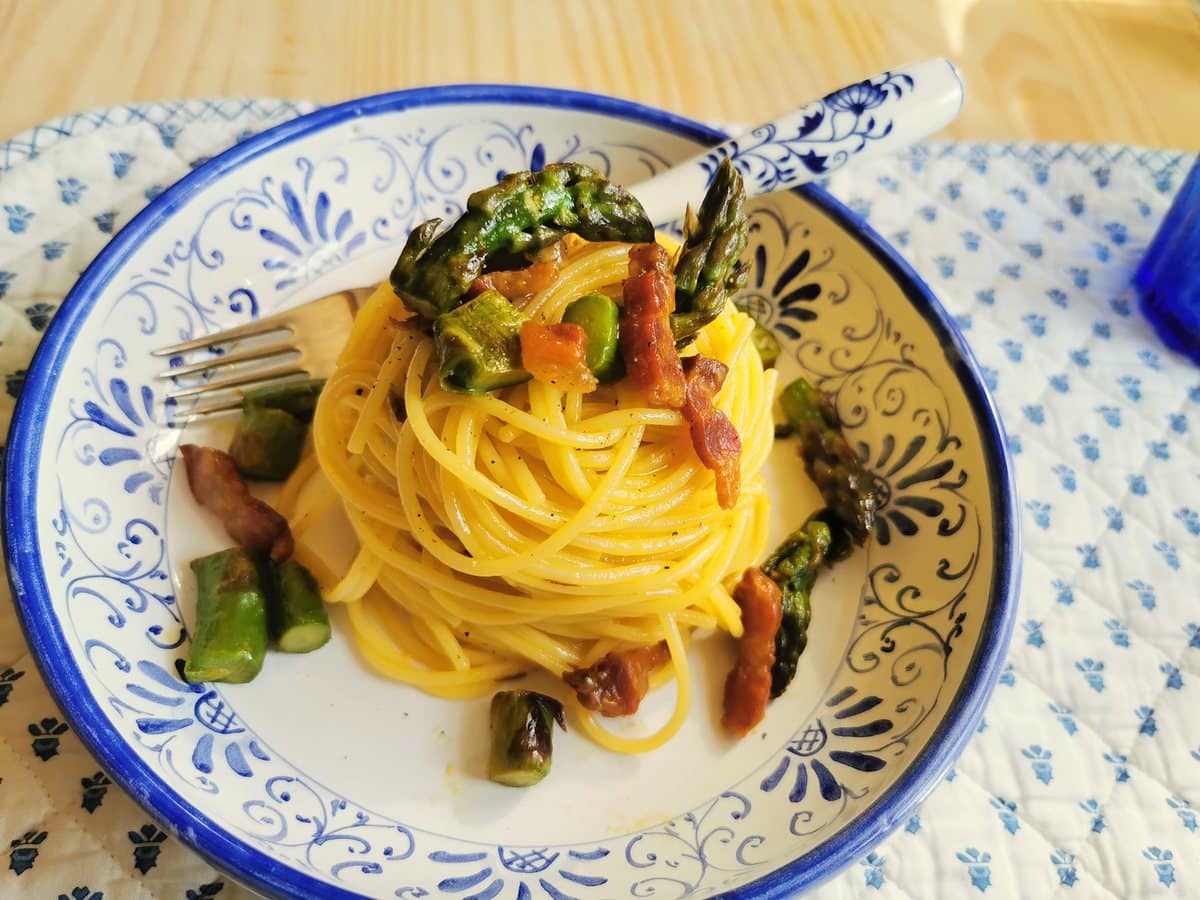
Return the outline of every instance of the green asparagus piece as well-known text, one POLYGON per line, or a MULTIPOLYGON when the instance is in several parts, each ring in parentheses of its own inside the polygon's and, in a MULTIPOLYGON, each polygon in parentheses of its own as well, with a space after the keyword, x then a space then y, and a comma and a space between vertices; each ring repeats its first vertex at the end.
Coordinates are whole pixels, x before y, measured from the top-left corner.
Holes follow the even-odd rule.
POLYGON ((268 620, 272 637, 280 650, 291 653, 306 653, 317 649, 327 643, 331 636, 331 628, 316 580, 306 568, 292 558, 273 568, 275 590, 269 599, 268 620))
POLYGON ((821 563, 829 551, 832 539, 828 525, 816 515, 784 541, 763 566, 763 572, 781 588, 783 615, 776 637, 775 660, 772 670, 771 698, 781 695, 795 676, 798 661, 807 644, 807 632, 811 619, 811 594, 821 563))
POLYGON ((239 471, 246 477, 265 480, 285 480, 295 468, 299 460, 308 426, 296 416, 282 409, 249 405, 239 422, 228 451, 239 471))
POLYGON ((764 369, 773 368, 781 352, 780 344, 770 329, 756 321, 751 337, 752 342, 757 350, 764 369))
POLYGON ((498 291, 487 291, 434 320, 433 332, 440 362, 439 376, 442 387, 446 390, 460 393, 479 394, 526 381, 531 377, 521 366, 520 331, 526 317, 498 291))
POLYGON ((247 412, 255 408, 278 409, 289 413, 306 423, 311 422, 317 401, 325 383, 325 379, 309 379, 305 380, 274 383, 249 391, 243 397, 243 410, 247 412))
POLYGON ((394 291, 412 311, 431 319, 457 306, 493 254, 537 251, 571 232, 593 241, 647 242, 654 240, 654 229, 637 199, 590 168, 575 162, 549 165, 539 172, 516 172, 502 178, 498 184, 470 195, 465 213, 443 235, 433 238, 440 220, 432 220, 417 228, 410 236, 391 273, 390 282, 394 291))
POLYGON ((728 159, 723 159, 701 203, 698 217, 689 210, 685 222, 685 243, 675 267, 676 290, 675 297, 676 311, 670 316, 677 346, 683 346, 693 339, 697 331, 720 314, 728 297, 744 285, 745 273, 739 259, 747 243, 747 223, 744 211, 745 193, 741 174, 728 159))
POLYGON ((196 577, 198 594, 196 622, 184 671, 188 682, 220 681, 239 684, 251 681, 261 669, 268 643, 264 564, 261 554, 241 548, 232 548, 191 561, 190 565, 196 577))
POLYGON ((849 557, 854 548, 854 540, 849 528, 843 520, 829 507, 824 507, 809 517, 809 522, 820 522, 825 524, 830 532, 830 544, 824 555, 823 561, 826 566, 830 566, 849 557))
POLYGON ((841 433, 837 413, 829 399, 801 377, 788 385, 780 395, 781 408, 800 439, 800 451, 807 472, 819 489, 827 505, 849 531, 855 542, 862 546, 871 535, 879 502, 878 492, 872 473, 867 470, 841 433))
POLYGON ((752 342, 759 355, 764 369, 773 368, 781 352, 781 345, 771 330, 757 319, 746 306, 741 303, 736 304, 739 310, 754 319, 755 325, 751 337, 752 342))
POLYGON ((317 400, 324 385, 324 378, 272 384, 247 392, 242 401, 243 412, 228 452, 244 477, 266 480, 285 480, 295 468, 300 458, 308 424, 312 418, 317 400))
POLYGON ((549 773, 551 767, 553 725, 555 721, 565 729, 562 705, 553 698, 529 690, 500 691, 493 696, 490 709, 491 727, 491 746, 489 760, 489 780, 513 787, 524 787, 537 783, 549 773))
POLYGON ((583 328, 587 336, 586 361, 589 369, 601 384, 612 384, 624 375, 623 359, 618 349, 618 333, 619 307, 611 298, 602 294, 588 294, 574 301, 564 310, 562 322, 576 324, 583 328))

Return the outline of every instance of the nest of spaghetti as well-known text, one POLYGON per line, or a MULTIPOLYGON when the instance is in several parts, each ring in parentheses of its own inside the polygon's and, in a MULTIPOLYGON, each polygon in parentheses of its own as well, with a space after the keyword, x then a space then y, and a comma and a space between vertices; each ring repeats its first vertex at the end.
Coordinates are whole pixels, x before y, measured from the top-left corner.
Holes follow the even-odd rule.
MULTIPOLYGON (((808 584, 795 581, 820 565, 829 529, 774 558, 775 569, 755 569, 768 539, 764 467, 775 437, 776 372, 764 363, 763 329, 731 301, 741 283, 746 231, 741 177, 727 161, 716 172, 697 214, 687 211, 682 244, 655 233, 635 199, 587 168, 570 163, 512 175, 469 198, 466 213, 446 230, 434 219, 414 230, 387 282, 367 301, 316 406, 310 447, 283 493, 299 560, 316 573, 327 603, 343 604, 357 650, 378 672, 440 697, 461 698, 493 693, 514 677, 542 669, 557 679, 585 734, 615 752, 642 752, 666 742, 683 724, 693 696, 686 646, 697 633, 724 632, 739 640, 739 660, 726 685, 725 725, 743 735, 760 720, 779 673, 776 649, 782 637, 793 673, 807 627, 808 584), (677 685, 674 713, 652 736, 619 737, 594 717, 635 714, 645 693, 674 679, 677 685), (357 539, 351 555, 334 553, 312 525, 339 506, 357 539), (800 584, 804 615, 788 617, 788 591, 800 584)), ((552 697, 521 706, 523 692, 502 692, 493 699, 493 723, 521 708, 514 734, 548 732, 562 709, 552 697)), ((526 784, 533 766, 509 775, 526 784)))

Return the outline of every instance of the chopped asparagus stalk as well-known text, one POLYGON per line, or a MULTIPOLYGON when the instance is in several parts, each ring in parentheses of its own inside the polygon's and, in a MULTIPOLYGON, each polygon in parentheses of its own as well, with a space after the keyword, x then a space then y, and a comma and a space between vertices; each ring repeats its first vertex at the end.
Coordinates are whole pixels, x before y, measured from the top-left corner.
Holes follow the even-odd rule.
POLYGON ((854 550, 854 540, 849 528, 843 520, 830 508, 825 507, 810 515, 808 522, 822 522, 828 527, 830 534, 830 543, 824 554, 823 561, 826 566, 830 566, 834 563, 846 559, 854 550))
POLYGON ((770 329, 756 321, 751 337, 751 340, 757 350, 764 369, 773 368, 781 352, 780 344, 770 329))
POLYGON ((849 531, 855 542, 862 546, 871 535, 879 502, 878 490, 871 472, 866 469, 842 434, 837 414, 828 398, 800 377, 787 386, 780 395, 780 405, 788 421, 800 438, 800 451, 807 472, 819 489, 827 505, 849 531))
POLYGON ((431 219, 412 232, 389 277, 393 290, 413 312, 432 318, 455 308, 491 257, 503 252, 516 253, 539 250, 571 232, 591 241, 647 242, 653 240, 654 228, 637 199, 588 167, 574 162, 548 165, 539 172, 522 171, 506 175, 498 184, 470 195, 465 213, 444 234, 434 237, 439 222, 431 219))
POLYGON ((295 468, 300 458, 307 427, 312 418, 317 400, 324 385, 324 378, 271 384, 248 392, 243 398, 243 413, 228 452, 243 476, 265 480, 285 480, 295 468))
POLYGON ((677 346, 684 346, 692 340, 697 332, 720 314, 730 296, 743 286, 746 274, 739 261, 747 242, 747 222, 744 210, 745 192, 741 174, 728 159, 723 159, 701 203, 699 214, 694 216, 689 209, 686 219, 685 242, 675 267, 676 289, 675 293, 676 311, 670 316, 677 346))
POLYGON ((295 468, 300 458, 305 436, 308 426, 292 413, 279 408, 248 406, 239 422, 228 451, 241 474, 250 478, 266 480, 285 480, 295 468))
POLYGON ((267 624, 264 567, 262 555, 242 548, 232 548, 191 561, 190 565, 196 577, 198 594, 196 622, 183 675, 189 682, 220 681, 231 683, 244 683, 253 679, 261 670, 267 647, 267 624))
POLYGON ((562 322, 580 325, 587 336, 586 362, 590 370, 601 384, 610 384, 620 379, 624 373, 623 359, 619 353, 618 336, 620 310, 614 300, 604 294, 588 294, 572 302, 563 313, 562 322))
POLYGON ((434 324, 433 332, 440 362, 440 383, 445 390, 461 393, 479 394, 526 381, 531 377, 521 366, 520 345, 520 330, 527 318, 498 291, 488 291, 438 317, 434 324))
POLYGON ((500 691, 493 696, 490 709, 491 729, 491 747, 489 761, 489 779, 508 786, 523 787, 537 783, 549 773, 552 760, 552 739, 554 722, 565 728, 562 706, 557 700, 530 690, 500 691))
POLYGON ((822 561, 829 550, 831 542, 829 526, 815 515, 782 543, 762 567, 764 573, 781 588, 783 614, 779 628, 776 633, 775 660, 772 670, 771 698, 779 697, 794 678, 799 660, 807 645, 807 633, 811 618, 811 593, 822 561))
POLYGON ((289 413, 306 423, 311 422, 317 401, 325 383, 325 379, 308 379, 270 384, 247 392, 243 398, 243 410, 248 412, 255 408, 278 409, 289 413))
POLYGON ((280 650, 291 653, 308 653, 326 644, 331 636, 330 624, 316 580, 306 568, 292 558, 274 568, 275 590, 270 599, 268 618, 272 636, 280 650))

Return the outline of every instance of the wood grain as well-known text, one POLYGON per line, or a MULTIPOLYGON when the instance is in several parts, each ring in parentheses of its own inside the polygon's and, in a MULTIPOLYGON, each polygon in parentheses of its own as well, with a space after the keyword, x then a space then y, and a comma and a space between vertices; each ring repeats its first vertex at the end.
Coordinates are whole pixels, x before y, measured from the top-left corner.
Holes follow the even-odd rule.
POLYGON ((0 0, 0 139, 70 111, 132 101, 225 95, 272 95, 328 102, 376 92, 437 83, 489 81, 552 85, 615 94, 704 119, 756 122, 856 78, 922 57, 946 54, 957 61, 968 80, 969 104, 946 134, 955 138, 1103 141, 1200 149, 1200 18, 1187 0, 867 0, 841 3, 774 0, 387 0, 0 0))

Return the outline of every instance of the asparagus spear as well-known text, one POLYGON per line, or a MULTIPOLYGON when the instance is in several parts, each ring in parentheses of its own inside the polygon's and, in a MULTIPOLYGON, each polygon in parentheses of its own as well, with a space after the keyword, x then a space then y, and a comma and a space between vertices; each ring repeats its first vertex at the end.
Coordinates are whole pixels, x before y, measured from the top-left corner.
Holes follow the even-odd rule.
POLYGON ((809 517, 809 522, 823 522, 830 530, 830 543, 824 554, 823 563, 828 566, 845 559, 853 552, 854 544, 853 537, 848 526, 833 510, 827 507, 823 507, 809 517))
POLYGON ((867 470, 841 433, 837 413, 829 399, 800 377, 784 389, 780 397, 781 409, 800 440, 800 452, 807 471, 833 514, 844 524, 857 544, 863 545, 872 533, 879 497, 872 473, 867 470))
POLYGON ((243 415, 238 424, 228 452, 241 474, 247 477, 268 480, 285 480, 295 468, 300 458, 307 427, 312 418, 319 395, 324 385, 324 378, 272 384, 247 392, 243 399, 243 415))
POLYGON ((764 369, 773 368, 781 351, 779 342, 769 328, 756 321, 751 337, 752 342, 757 350, 764 369))
POLYGON ((289 413, 306 423, 311 422, 317 401, 325 383, 325 379, 308 379, 296 381, 276 382, 247 392, 243 399, 243 410, 247 412, 255 408, 278 409, 289 413))
POLYGON ((228 451, 239 471, 246 477, 265 480, 285 480, 298 464, 308 426, 293 414, 282 409, 253 406, 245 411, 240 419, 228 451))
POLYGON ((292 558, 273 568, 275 590, 270 597, 268 618, 271 634, 280 650, 292 653, 306 653, 317 649, 327 643, 331 636, 330 623, 315 579, 307 569, 292 558))
POLYGON ((552 760, 552 738, 554 721, 565 729, 562 705, 553 698, 530 691, 500 691, 493 696, 490 709, 491 727, 491 745, 489 761, 489 780, 515 787, 523 787, 537 783, 549 773, 552 760))
POLYGON ((832 541, 829 527, 820 517, 820 512, 807 520, 805 524, 782 543, 762 567, 764 573, 781 588, 783 616, 775 638, 775 660, 772 670, 771 698, 781 695, 794 677, 799 659, 807 644, 807 632, 811 619, 811 594, 821 563, 829 551, 832 541))
POLYGON ((741 174, 728 159, 723 159, 702 201, 698 217, 689 210, 685 222, 685 243, 675 267, 676 291, 675 295, 676 311, 671 318, 677 346, 682 346, 691 341, 697 331, 720 314, 729 296, 744 286, 745 272, 739 261, 747 241, 747 225, 744 209, 745 193, 741 174))
POLYGON ((190 565, 197 579, 198 594, 196 622, 184 671, 185 678, 190 682, 216 681, 243 683, 252 680, 261 669, 267 646, 267 624, 263 557, 259 553, 241 548, 232 548, 191 561, 190 565))
POLYGON ((432 220, 417 228, 410 236, 391 273, 390 282, 394 291, 412 311, 432 319, 459 304, 474 280, 482 273, 489 257, 502 252, 517 253, 543 248, 571 232, 593 241, 652 242, 655 230, 636 198, 589 167, 574 162, 548 165, 539 172, 518 172, 505 176, 498 184, 470 195, 466 211, 448 230, 434 239, 439 220, 432 220))
POLYGON ((735 304, 739 310, 752 318, 755 323, 751 339, 758 353, 764 369, 773 368, 781 352, 781 345, 772 331, 755 317, 747 306, 739 302, 735 304))
POLYGON ((498 291, 487 291, 434 320, 433 332, 440 362, 440 383, 445 390, 461 393, 478 394, 527 381, 531 375, 521 367, 520 332, 526 317, 498 291))

